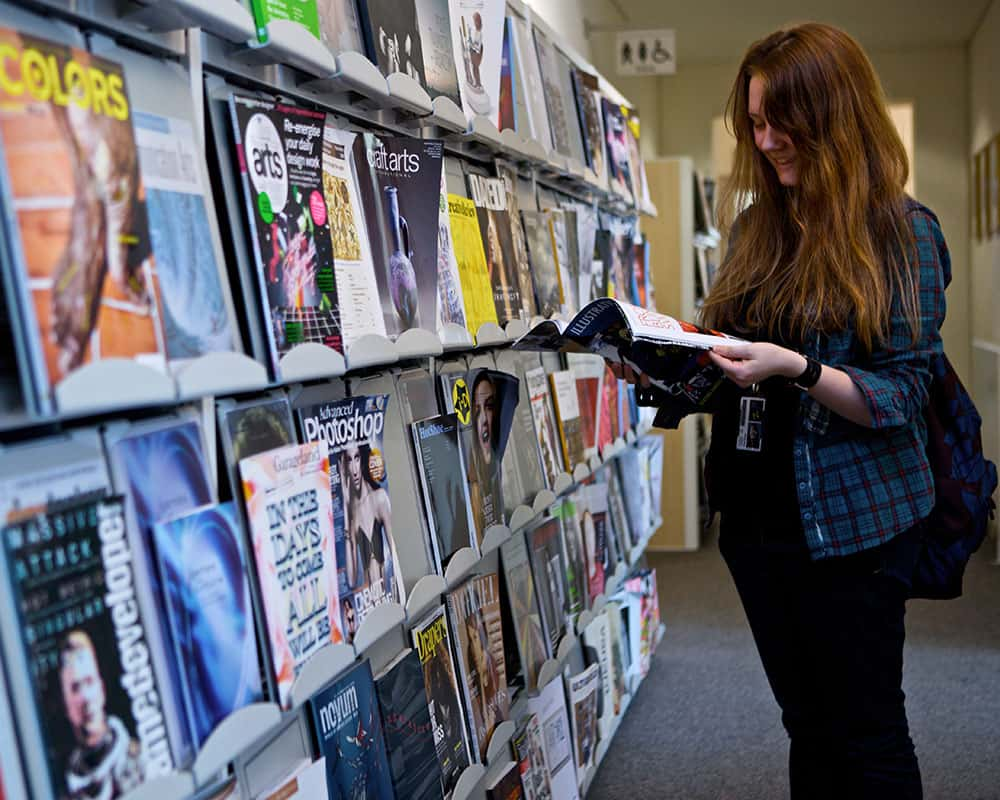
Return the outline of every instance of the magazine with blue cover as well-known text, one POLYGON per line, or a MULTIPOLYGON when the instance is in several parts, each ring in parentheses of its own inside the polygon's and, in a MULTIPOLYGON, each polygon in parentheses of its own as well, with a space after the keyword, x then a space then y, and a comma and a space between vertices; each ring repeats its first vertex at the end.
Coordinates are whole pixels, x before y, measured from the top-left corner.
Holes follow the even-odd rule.
POLYGON ((328 800, 395 800, 381 720, 370 664, 366 659, 313 696, 309 702, 318 742, 319 755, 326 758, 328 800))
POLYGON ((245 540, 234 503, 228 502, 202 508, 154 527, 154 537, 167 614, 192 739, 199 748, 218 724, 234 711, 262 698, 260 660, 246 567, 245 540))

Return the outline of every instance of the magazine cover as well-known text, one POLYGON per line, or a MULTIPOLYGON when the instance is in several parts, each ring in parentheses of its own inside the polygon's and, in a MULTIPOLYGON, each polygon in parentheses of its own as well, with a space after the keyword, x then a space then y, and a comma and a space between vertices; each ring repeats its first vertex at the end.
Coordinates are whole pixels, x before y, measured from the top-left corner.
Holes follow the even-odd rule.
POLYGON ((227 398, 217 401, 217 428, 224 457, 224 464, 230 483, 230 497, 237 500, 238 504, 242 502, 242 486, 237 465, 244 458, 296 442, 295 431, 288 399, 284 393, 274 395, 240 403, 227 398))
POLYGON ((554 254, 557 280, 559 285, 560 303, 559 311, 568 316, 578 312, 578 302, 577 293, 579 269, 575 261, 575 254, 571 250, 567 225, 566 212, 561 209, 549 209, 541 213, 546 216, 554 254))
POLYGON ((353 0, 315 0, 318 13, 319 36, 328 49, 336 55, 345 51, 364 52, 364 48, 356 4, 353 0))
POLYGON ((547 35, 537 27, 533 27, 533 35, 544 99, 551 131, 553 150, 564 156, 572 156, 570 124, 577 124, 575 119, 567 118, 566 105, 562 97, 562 85, 560 80, 561 58, 547 35))
POLYGON ((627 124, 620 106, 602 96, 602 112, 604 127, 610 188, 630 204, 634 202, 632 170, 627 128, 627 124))
POLYGON ((331 800, 395 800, 385 742, 370 662, 366 659, 322 689, 309 700, 320 755, 326 760, 327 796, 331 800))
POLYGON ((454 50, 450 23, 449 0, 416 0, 416 14, 419 31, 421 48, 423 54, 424 86, 432 100, 439 96, 444 96, 451 100, 458 108, 462 107, 458 76, 456 69, 457 61, 454 50))
POLYGON ((508 518, 519 505, 532 506, 538 493, 548 486, 539 449, 526 375, 527 371, 537 367, 539 360, 532 354, 507 351, 496 353, 496 362, 499 370, 513 374, 518 378, 519 401, 512 419, 508 449, 502 462, 503 491, 505 503, 505 512, 508 518))
POLYGON ((612 444, 618 436, 622 437, 623 433, 620 429, 618 415, 618 396, 617 377, 606 364, 600 380, 597 432, 597 440, 598 450, 603 452, 604 448, 612 444))
POLYGON ((486 800, 521 800, 524 796, 520 780, 519 765, 511 760, 506 766, 502 772, 486 789, 486 800))
POLYGON ((628 447, 618 457, 619 482, 628 519, 631 545, 635 546, 643 539, 649 530, 652 520, 651 498, 649 489, 644 483, 648 473, 648 459, 644 450, 637 447, 628 447))
POLYGON ((279 704, 287 709, 294 679, 310 656, 324 645, 343 641, 340 619, 328 449, 324 441, 299 445, 291 445, 244 458, 239 464, 258 588, 264 612, 269 644, 272 675, 279 704))
POLYGON ((474 202, 468 198, 448 193, 449 218, 454 252, 458 266, 467 328, 472 335, 476 336, 481 326, 488 322, 497 323, 497 316, 488 269, 474 202))
POLYGON ((110 498, 35 517, 4 529, 2 537, 7 583, 19 621, 5 647, 11 678, 34 698, 39 735, 52 797, 121 797, 145 781, 168 775, 174 768, 157 676, 150 668, 146 637, 151 621, 137 608, 132 546, 127 536, 122 499, 110 498))
POLYGON ((549 220, 545 212, 522 210, 521 215, 530 262, 534 279, 534 287, 538 314, 547 318, 562 311, 562 297, 560 289, 558 267, 549 220))
POLYGON ((271 357, 271 368, 280 379, 280 358, 299 343, 316 342, 343 353, 341 324, 327 208, 323 193, 323 136, 325 113, 235 94, 229 100, 255 265, 271 357))
POLYGON ((367 176, 367 165, 359 172, 354 160, 354 145, 359 134, 338 129, 334 126, 332 118, 328 118, 324 127, 323 150, 323 185, 332 242, 334 266, 340 306, 342 332, 346 349, 360 337, 370 334, 384 337, 386 332, 372 254, 358 190, 357 175, 367 176))
POLYGON ((604 611, 595 616, 593 620, 583 631, 583 639, 585 647, 592 650, 598 656, 595 664, 600 670, 600 689, 603 698, 598 705, 600 712, 598 722, 599 740, 611 737, 615 719, 621 711, 621 697, 613 663, 609 614, 604 611))
POLYGON ((548 375, 550 379, 564 462, 568 472, 584 460, 584 450, 579 401, 574 374, 571 370, 561 370, 548 375))
POLYGON ((543 366, 526 371, 525 376, 530 402, 538 448, 547 481, 548 489, 553 486, 557 477, 565 471, 565 466, 559 437, 557 431, 554 411, 550 394, 548 377, 543 366))
POLYGON ((583 133, 586 164, 594 171, 599 186, 607 188, 608 172, 600 91, 597 76, 586 72, 577 68, 573 68, 572 77, 581 129, 583 133))
POLYGON ((159 291, 150 248, 147 213, 127 87, 121 66, 87 52, 0 27, 0 43, 6 53, 5 81, 0 86, 0 132, 4 163, 3 205, 9 225, 11 275, 6 287, 10 320, 19 326, 23 345, 18 354, 23 390, 40 411, 52 410, 50 390, 71 372, 96 359, 117 357, 133 359, 161 370, 165 368, 158 304, 159 291), (70 104, 65 92, 52 93, 52 85, 42 79, 54 73, 81 75, 105 88, 98 103, 86 92, 83 102, 70 104), (29 81, 23 64, 48 65, 29 81))
POLYGON ((589 459, 598 453, 598 428, 600 421, 601 379, 607 366, 605 361, 598 356, 588 354, 566 353, 566 364, 574 376, 580 412, 581 430, 581 439, 583 447, 583 459, 589 459))
POLYGON ((354 163, 359 169, 359 181, 363 212, 371 245, 386 331, 391 338, 411 328, 431 329, 435 325, 437 311, 438 227, 439 205, 434 201, 440 190, 443 151, 441 141, 400 136, 379 136, 372 133, 365 133, 356 137, 354 148, 354 163))
POLYGON ((633 183, 633 193, 636 206, 641 208, 646 206, 650 201, 648 186, 646 180, 645 166, 640 151, 640 122, 638 113, 635 108, 622 107, 622 113, 626 123, 627 138, 633 183))
POLYGON ((612 668, 611 675, 617 696, 623 700, 628 693, 626 682, 626 675, 628 667, 627 642, 623 638, 622 613, 621 603, 617 601, 609 601, 604 611, 607 616, 612 668))
POLYGON ((576 299, 581 309, 594 298, 594 287, 603 280, 603 274, 595 279, 595 271, 600 273, 603 269, 603 263, 595 259, 597 231, 599 222, 597 209, 595 205, 574 202, 564 204, 564 208, 573 212, 572 217, 575 223, 574 236, 577 245, 576 262, 578 266, 577 275, 576 299))
POLYGON ((414 0, 358 0, 358 8, 368 56, 386 76, 396 73, 406 74, 422 86, 426 84, 421 38, 417 23, 417 13, 414 0))
POLYGON ((458 263, 452 237, 445 170, 442 170, 439 200, 438 231, 438 261, 437 284, 438 288, 437 319, 437 326, 439 330, 446 324, 453 324, 463 328, 467 328, 462 286, 458 263))
POLYGON ((442 776, 436 755, 434 732, 428 705, 420 657, 416 649, 409 650, 375 680, 392 781, 397 797, 415 800, 443 800, 442 776))
POLYGON ((525 800, 552 800, 551 774, 546 756, 542 728, 537 714, 531 714, 515 735, 513 741, 515 755, 519 763, 520 778, 525 800))
POLYGON ((499 95, 498 114, 496 120, 497 129, 501 131, 508 129, 516 131, 516 106, 514 72, 514 66, 511 36, 511 23, 509 17, 504 20, 501 63, 501 75, 499 95))
POLYGON ((648 672, 660 622, 660 617, 655 570, 647 569, 633 575, 625 581, 624 589, 629 601, 629 639, 632 665, 644 677, 648 672))
POLYGON ((267 25, 273 20, 288 20, 300 24, 314 36, 319 38, 320 34, 317 5, 320 0, 247 0, 252 11, 257 27, 258 41, 267 42, 267 25))
POLYGON ((588 769, 595 765, 598 738, 597 721, 597 702, 601 679, 599 664, 592 664, 579 675, 568 679, 569 698, 572 711, 572 722, 576 772, 579 784, 582 785, 588 769))
POLYGON ((546 154, 554 149, 545 99, 545 92, 534 42, 532 27, 522 16, 513 15, 508 18, 512 25, 512 40, 515 65, 515 73, 524 87, 528 120, 518 132, 526 139, 536 139, 546 154))
POLYGON ((548 655, 529 558, 528 549, 524 533, 519 531, 502 545, 501 553, 510 611, 516 634, 517 651, 525 677, 527 689, 535 688, 539 671, 548 655))
POLYGON ((552 797, 561 800, 579 800, 574 761, 573 738, 567 710, 563 681, 560 677, 551 681, 541 689, 538 695, 528 699, 528 711, 538 717, 541 726, 545 753, 551 776, 552 797))
POLYGON ((646 451, 648 462, 651 514, 654 520, 662 514, 662 484, 664 461, 664 439, 661 434, 651 433, 640 438, 640 446, 646 451))
POLYGON ((447 595, 450 625, 454 637, 455 651, 472 738, 472 746, 478 753, 480 762, 485 763, 489 741, 497 725, 506 720, 509 713, 509 699, 505 667, 498 577, 496 572, 473 577, 447 595))
POLYGON ((513 247, 522 314, 523 318, 529 320, 538 314, 533 277, 517 196, 518 173, 511 164, 498 159, 494 162, 498 178, 503 181, 507 200, 507 209, 513 247))
POLYGON ((537 593, 541 619, 547 642, 547 653, 556 653, 560 642, 567 629, 566 622, 567 599, 563 550, 559 519, 554 517, 545 520, 526 533, 534 585, 537 593))
POLYGON ((558 97, 563 109, 563 116, 566 121, 570 154, 581 166, 588 166, 587 154, 583 136, 582 121, 579 115, 576 98, 573 75, 576 69, 574 64, 558 45, 554 45, 552 49, 553 53, 553 60, 557 68, 556 75, 559 85, 559 93, 558 97))
POLYGON ((438 573, 442 575, 452 555, 461 547, 470 547, 478 551, 466 477, 466 472, 459 440, 459 424, 455 412, 412 423, 412 431, 425 510, 432 537, 432 545, 438 573))
POLYGON ((136 111, 133 116, 134 131, 145 193, 151 241, 158 279, 167 358, 175 369, 185 361, 206 354, 240 349, 236 321, 232 316, 228 283, 224 284, 226 266, 217 260, 220 256, 206 221, 208 213, 200 169, 196 166, 203 157, 197 145, 193 126, 189 121, 136 111))
POLYGON ((433 732, 433 739, 441 772, 445 797, 450 798, 461 775, 470 762, 470 753, 466 732, 465 722, 452 654, 451 640, 444 607, 440 606, 412 628, 411 635, 423 669, 423 677, 433 732))
POLYGON ((504 182, 498 178, 490 178, 470 172, 466 177, 470 195, 476 206, 480 233, 483 243, 498 323, 502 326, 511 320, 521 318, 521 303, 516 260, 507 205, 507 194, 504 182))
POLYGON ((583 497, 580 506, 580 526, 582 534, 586 564, 588 607, 605 589, 606 579, 611 565, 608 528, 608 485, 602 481, 595 481, 583 486, 581 490, 583 497))
POLYGON ((458 66, 459 86, 463 109, 470 124, 475 116, 481 115, 495 122, 498 112, 500 87, 503 28, 505 5, 504 0, 449 0, 449 6, 453 47, 458 66))
POLYGON ((351 643, 357 630, 373 608, 388 602, 403 603, 402 584, 393 536, 392 512, 389 498, 387 466, 384 459, 383 436, 388 395, 355 396, 339 401, 297 409, 304 440, 308 442, 324 441, 328 449, 330 461, 330 479, 336 547, 337 587, 343 632, 346 640, 351 643))
POLYGON ((552 512, 560 521, 560 532, 562 543, 563 561, 565 572, 566 610, 571 626, 579 613, 587 607, 586 567, 583 541, 578 512, 581 497, 579 488, 570 496, 553 507, 552 512))
POLYGON ((467 478, 470 505, 478 548, 489 526, 505 524, 502 478, 502 463, 518 401, 519 382, 514 376, 481 367, 465 373, 445 373, 440 376, 442 388, 442 405, 447 413, 455 412, 459 423, 459 440, 467 478))
POLYGON ((219 723, 235 710, 261 700, 260 661, 249 585, 243 533, 233 502, 203 507, 170 521, 155 524, 153 535, 166 609, 191 737, 198 750, 219 723))

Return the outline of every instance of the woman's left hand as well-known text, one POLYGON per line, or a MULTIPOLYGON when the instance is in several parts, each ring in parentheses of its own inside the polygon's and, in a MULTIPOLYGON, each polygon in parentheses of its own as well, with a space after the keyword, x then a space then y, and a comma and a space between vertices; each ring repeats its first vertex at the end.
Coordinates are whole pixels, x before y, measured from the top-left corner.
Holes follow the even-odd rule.
POLYGON ((791 350, 772 343, 764 342, 714 346, 709 354, 712 360, 729 378, 741 388, 746 388, 774 376, 782 376, 788 378, 796 378, 804 371, 807 363, 804 356, 791 350))

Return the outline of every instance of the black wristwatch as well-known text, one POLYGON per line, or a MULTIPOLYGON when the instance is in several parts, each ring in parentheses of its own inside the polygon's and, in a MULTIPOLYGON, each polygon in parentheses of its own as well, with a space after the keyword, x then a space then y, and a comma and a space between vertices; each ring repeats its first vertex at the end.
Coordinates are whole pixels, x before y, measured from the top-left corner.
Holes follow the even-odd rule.
POLYGON ((808 356, 803 355, 807 362, 805 368, 801 374, 791 381, 797 387, 803 390, 807 390, 815 386, 818 382, 821 376, 822 366, 818 361, 808 356))

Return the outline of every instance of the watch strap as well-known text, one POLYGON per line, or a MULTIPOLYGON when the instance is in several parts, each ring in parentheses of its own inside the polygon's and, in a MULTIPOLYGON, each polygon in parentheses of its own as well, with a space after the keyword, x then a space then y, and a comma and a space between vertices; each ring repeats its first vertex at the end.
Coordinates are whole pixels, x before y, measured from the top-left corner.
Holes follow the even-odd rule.
POLYGON ((822 366, 820 362, 808 356, 803 356, 806 360, 806 366, 802 373, 792 381, 794 385, 803 390, 808 390, 815 386, 818 382, 820 378, 822 370, 822 366))

